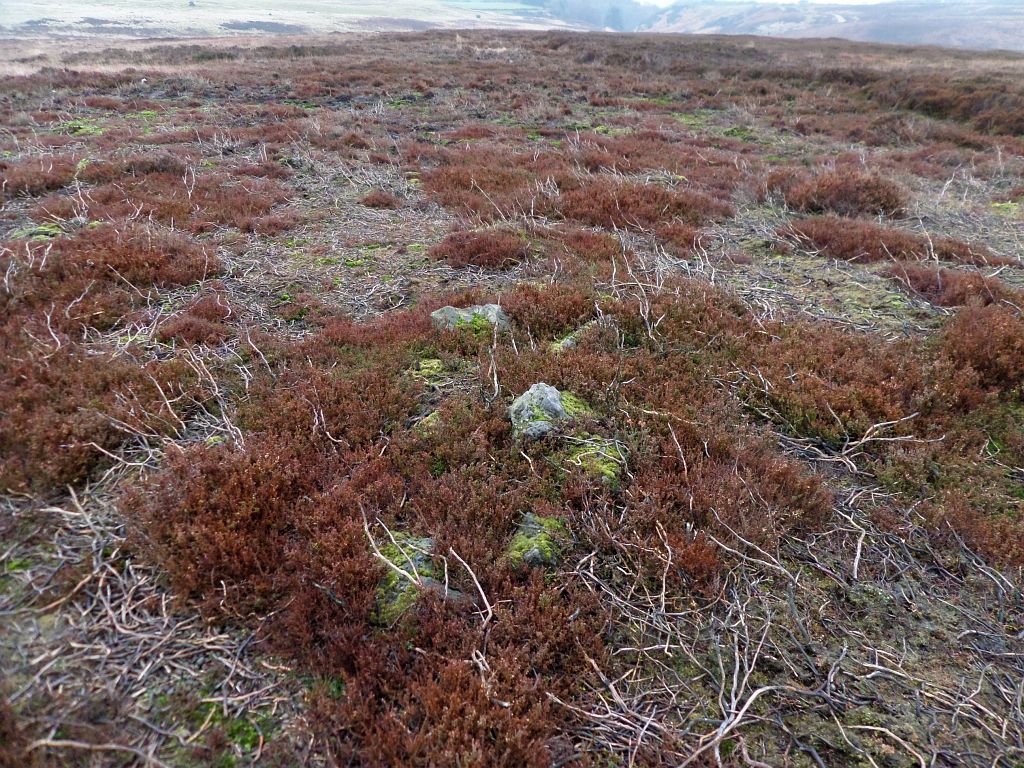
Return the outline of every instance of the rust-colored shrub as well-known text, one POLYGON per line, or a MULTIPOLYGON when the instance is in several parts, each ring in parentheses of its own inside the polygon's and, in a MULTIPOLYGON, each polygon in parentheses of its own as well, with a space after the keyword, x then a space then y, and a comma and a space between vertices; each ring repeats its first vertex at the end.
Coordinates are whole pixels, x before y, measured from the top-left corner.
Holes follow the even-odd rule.
POLYGON ((922 514, 936 539, 956 545, 953 534, 959 537, 975 550, 983 553, 997 563, 1018 567, 1024 563, 1024 549, 1021 545, 1023 530, 1019 519, 1003 514, 993 514, 980 506, 975 499, 959 491, 948 491, 935 503, 922 504, 922 514))
POLYGON ((599 178, 577 189, 568 191, 562 195, 559 207, 563 217, 591 226, 613 228, 652 229, 676 220, 685 224, 699 225, 709 220, 726 218, 734 214, 734 209, 728 204, 699 192, 683 189, 670 189, 656 185, 614 181, 609 179, 599 178))
POLYGON ((905 261, 937 259, 964 264, 1002 264, 1008 261, 994 256, 983 246, 972 246, 951 238, 930 238, 903 230, 864 221, 832 217, 817 217, 791 221, 788 226, 778 230, 778 234, 819 252, 826 257, 861 263, 884 261, 905 261))
POLYGON ((382 189, 375 189, 360 200, 362 205, 370 208, 379 209, 397 209, 401 207, 402 203, 401 199, 392 193, 382 189))
POLYGON ((977 372, 985 386, 1008 390, 1018 387, 1024 382, 1024 319, 1007 307, 992 304, 985 306, 966 306, 946 326, 942 335, 942 351, 959 366, 968 366, 977 372))
POLYGON ((681 255, 688 253, 692 250, 699 235, 699 229, 676 221, 656 228, 658 236, 666 245, 671 252, 681 255))
POLYGON ((180 426, 179 417, 168 410, 163 395, 172 397, 190 391, 186 372, 174 362, 142 365, 130 358, 91 354, 67 342, 58 350, 35 350, 12 339, 0 341, 3 361, 0 365, 0 414, 0 453, 5 457, 0 469, 0 488, 46 494, 81 481, 107 459, 106 453, 132 439, 129 428, 150 434, 156 432, 174 434, 180 426))
POLYGON ((272 597, 283 555, 300 516, 310 512, 302 497, 315 488, 316 464, 313 456, 298 457, 283 444, 252 439, 246 451, 226 446, 196 447, 168 454, 166 469, 147 489, 149 500, 135 494, 124 505, 145 526, 148 555, 168 571, 177 593, 209 601, 227 589, 244 610, 272 597))
POLYGON ((558 233, 556 237, 577 256, 591 263, 607 263, 622 256, 623 248, 619 240, 612 235, 604 232, 597 232, 576 227, 571 227, 558 233))
POLYGON ((843 216, 878 215, 897 217, 905 214, 909 199, 908 192, 895 183, 887 180, 876 174, 844 167, 799 180, 792 180, 782 190, 786 204, 798 210, 808 212, 833 212, 843 216))
POLYGON ((843 332, 825 324, 795 323, 776 328, 778 336, 756 350, 755 364, 769 385, 759 390, 752 381, 750 396, 756 399, 764 398, 778 413, 786 428, 804 436, 812 436, 832 445, 842 446, 846 440, 859 438, 874 424, 899 419, 911 413, 915 398, 923 386, 920 364, 914 365, 917 354, 912 345, 905 342, 885 342, 862 335, 843 332))
POLYGON ((249 177, 238 178, 221 171, 214 171, 180 174, 169 171, 157 171, 138 176, 121 177, 117 182, 106 183, 89 190, 85 211, 80 211, 82 202, 68 198, 52 196, 41 201, 34 213, 38 218, 54 217, 65 220, 83 212, 95 220, 116 220, 136 217, 151 218, 166 225, 187 229, 197 234, 211 231, 217 225, 234 226, 244 231, 254 231, 262 217, 267 216, 275 206, 288 200, 289 194, 286 186, 273 179, 249 177))
POLYGON ((0 768, 31 768, 40 765, 33 754, 27 751, 29 739, 24 727, 14 709, 8 702, 4 691, 0 691, 0 768))
POLYGON ((908 290, 925 298, 931 303, 946 307, 953 307, 978 304, 983 305, 997 303, 1007 299, 1016 299, 1019 303, 1020 297, 998 278, 988 277, 976 272, 968 272, 915 263, 897 263, 887 269, 886 274, 903 284, 908 290))
POLYGON ((0 161, 0 200, 13 198, 20 195, 35 196, 61 188, 72 182, 76 172, 77 162, 75 158, 64 156, 42 156, 29 158, 18 162, 0 161))
POLYGON ((219 268, 218 262, 205 248, 184 236, 141 225, 105 225, 81 230, 72 237, 61 238, 51 243, 31 243, 22 248, 0 253, 0 266, 6 270, 13 263, 15 279, 0 295, 0 301, 11 317, 33 314, 40 318, 48 316, 47 324, 56 330, 72 333, 85 326, 107 329, 132 307, 146 299, 147 291, 154 286, 164 288, 187 284, 202 279, 219 268))
POLYGON ((301 224, 304 219, 298 212, 287 210, 271 213, 248 220, 240 218, 238 225, 241 230, 247 232, 252 232, 269 237, 273 237, 289 230, 301 224))
POLYGON ((133 156, 121 161, 96 161, 83 163, 78 176, 84 182, 92 184, 108 184, 121 181, 126 177, 140 177, 152 174, 170 174, 181 177, 188 172, 189 165, 187 161, 195 162, 194 158, 187 156, 183 157, 167 152, 155 152, 151 154, 133 156))
POLYGON ((487 145, 470 145, 438 152, 432 148, 413 147, 406 152, 408 159, 422 164, 431 161, 441 163, 422 172, 423 189, 445 207, 473 216, 485 222, 495 222, 522 212, 541 214, 554 212, 553 190, 541 192, 537 185, 543 181, 553 182, 557 190, 578 185, 564 156, 552 152, 534 153, 517 153, 507 148, 487 145))
POLYGON ((572 330, 592 317, 595 310, 595 296, 574 286, 558 285, 545 288, 522 284, 502 298, 502 304, 509 316, 534 336, 542 338, 552 338, 572 330))
POLYGON ((226 295, 218 293, 210 293, 195 300, 187 309, 190 314, 210 322, 222 322, 237 316, 238 312, 232 305, 226 295))
POLYGON ((344 145, 350 148, 355 149, 367 150, 372 148, 372 144, 364 137, 358 133, 353 131, 350 131, 343 136, 341 140, 344 145))
POLYGON ((491 269, 505 268, 516 265, 528 257, 527 243, 521 235, 511 231, 498 229, 453 232, 432 248, 428 252, 431 258, 445 261, 451 266, 456 268, 470 266, 491 269))
POLYGON ((949 78, 926 74, 894 75, 881 79, 866 88, 868 95, 883 104, 916 111, 932 117, 950 119, 969 124, 989 133, 1008 135, 1024 135, 1024 93, 1019 84, 986 77, 967 77, 949 78))
POLYGON ((221 342, 230 337, 232 331, 222 323, 205 319, 190 312, 186 312, 175 316, 161 325, 156 336, 163 342, 174 340, 186 343, 211 345, 221 342))

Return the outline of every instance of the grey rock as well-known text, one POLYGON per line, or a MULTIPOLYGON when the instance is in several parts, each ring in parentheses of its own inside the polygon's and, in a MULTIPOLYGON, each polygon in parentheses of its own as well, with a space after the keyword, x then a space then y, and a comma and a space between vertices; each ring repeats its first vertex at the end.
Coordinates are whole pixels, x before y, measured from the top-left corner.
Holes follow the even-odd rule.
POLYGON ((530 440, 539 439, 554 430, 556 422, 567 420, 569 416, 562 402, 562 396, 557 388, 542 382, 533 385, 524 393, 515 399, 509 409, 509 416, 516 434, 530 440))
POLYGON ((431 316, 434 327, 445 330, 455 330, 463 328, 478 328, 483 323, 496 327, 499 332, 506 331, 510 326, 510 319, 498 304, 488 304, 461 308, 446 306, 434 311, 431 316))
POLYGON ((523 563, 533 567, 545 567, 558 565, 561 558, 561 541, 566 537, 566 530, 562 522, 552 517, 539 516, 531 512, 524 516, 509 547, 508 557, 515 564, 523 563))
POLYGON ((593 320, 588 322, 563 338, 552 342, 550 348, 552 352, 556 353, 568 350, 573 349, 578 345, 580 337, 590 329, 598 324, 598 320, 593 320))

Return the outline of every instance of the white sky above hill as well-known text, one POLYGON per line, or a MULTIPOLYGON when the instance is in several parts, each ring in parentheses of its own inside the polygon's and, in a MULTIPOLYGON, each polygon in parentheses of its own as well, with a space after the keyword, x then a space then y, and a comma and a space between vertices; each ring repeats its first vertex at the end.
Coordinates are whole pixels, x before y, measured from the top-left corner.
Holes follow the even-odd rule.
MULTIPOLYGON (((749 1, 776 4, 784 4, 802 2, 836 5, 863 5, 878 4, 882 2, 893 1, 891 0, 751 0, 749 1)), ((651 5, 661 7, 668 7, 677 3, 679 0, 635 0, 646 5, 651 5)))

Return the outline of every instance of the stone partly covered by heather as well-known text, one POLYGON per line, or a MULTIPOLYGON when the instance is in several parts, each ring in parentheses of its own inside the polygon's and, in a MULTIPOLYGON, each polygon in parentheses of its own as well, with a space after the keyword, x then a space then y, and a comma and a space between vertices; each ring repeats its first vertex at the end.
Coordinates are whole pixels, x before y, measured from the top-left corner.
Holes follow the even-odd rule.
POLYGON ((434 311, 431 315, 432 322, 435 328, 446 330, 456 330, 469 329, 475 331, 482 330, 490 332, 493 327, 500 331, 507 331, 510 325, 510 321, 507 315, 498 304, 488 304, 461 308, 446 306, 434 311))
POLYGON ((581 337, 588 331, 596 326, 599 321, 593 320, 578 328, 566 336, 551 342, 550 349, 552 353, 557 353, 576 348, 581 337))
POLYGON ((577 397, 567 392, 561 392, 556 388, 541 381, 515 399, 509 409, 509 414, 515 434, 529 440, 539 439, 552 432, 559 423, 570 421, 578 416, 590 412, 589 407, 577 397))
POLYGON ((512 563, 540 567, 557 565, 560 560, 562 546, 560 542, 566 535, 566 528, 558 519, 527 513, 523 518, 509 547, 508 556, 512 563))
POLYGON ((448 587, 436 578, 436 571, 433 560, 434 539, 427 537, 417 537, 397 531, 393 536, 393 542, 381 547, 380 553, 396 568, 388 568, 377 589, 374 619, 379 626, 393 626, 400 620, 407 610, 415 604, 421 594, 426 591, 434 592, 444 599, 459 602, 465 600, 465 594, 448 587), (394 569, 399 569, 413 578, 405 578, 394 569))

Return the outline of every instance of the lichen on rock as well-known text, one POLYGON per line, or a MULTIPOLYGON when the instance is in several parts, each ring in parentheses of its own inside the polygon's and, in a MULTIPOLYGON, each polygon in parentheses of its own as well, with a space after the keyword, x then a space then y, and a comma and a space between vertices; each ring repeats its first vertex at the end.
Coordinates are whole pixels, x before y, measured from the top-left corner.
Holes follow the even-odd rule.
POLYGON ((575 348, 578 344, 581 337, 598 324, 598 320, 591 320, 562 338, 551 342, 550 347, 550 351, 555 354, 575 348))
POLYGON ((510 326, 510 321, 507 315, 498 304, 488 304, 459 308, 452 306, 445 306, 431 313, 431 320, 435 328, 446 330, 469 330, 475 333, 490 332, 494 329, 500 332, 506 331, 510 326))
POLYGON ((561 392, 556 388, 541 381, 515 399, 509 409, 509 414, 515 435, 531 440, 538 439, 552 432, 558 424, 591 414, 593 410, 582 400, 569 392, 561 392))
POLYGON ((562 542, 568 534, 562 522, 555 518, 536 515, 528 512, 522 520, 508 548, 508 559, 515 565, 524 564, 532 566, 556 566, 561 558, 562 542))

